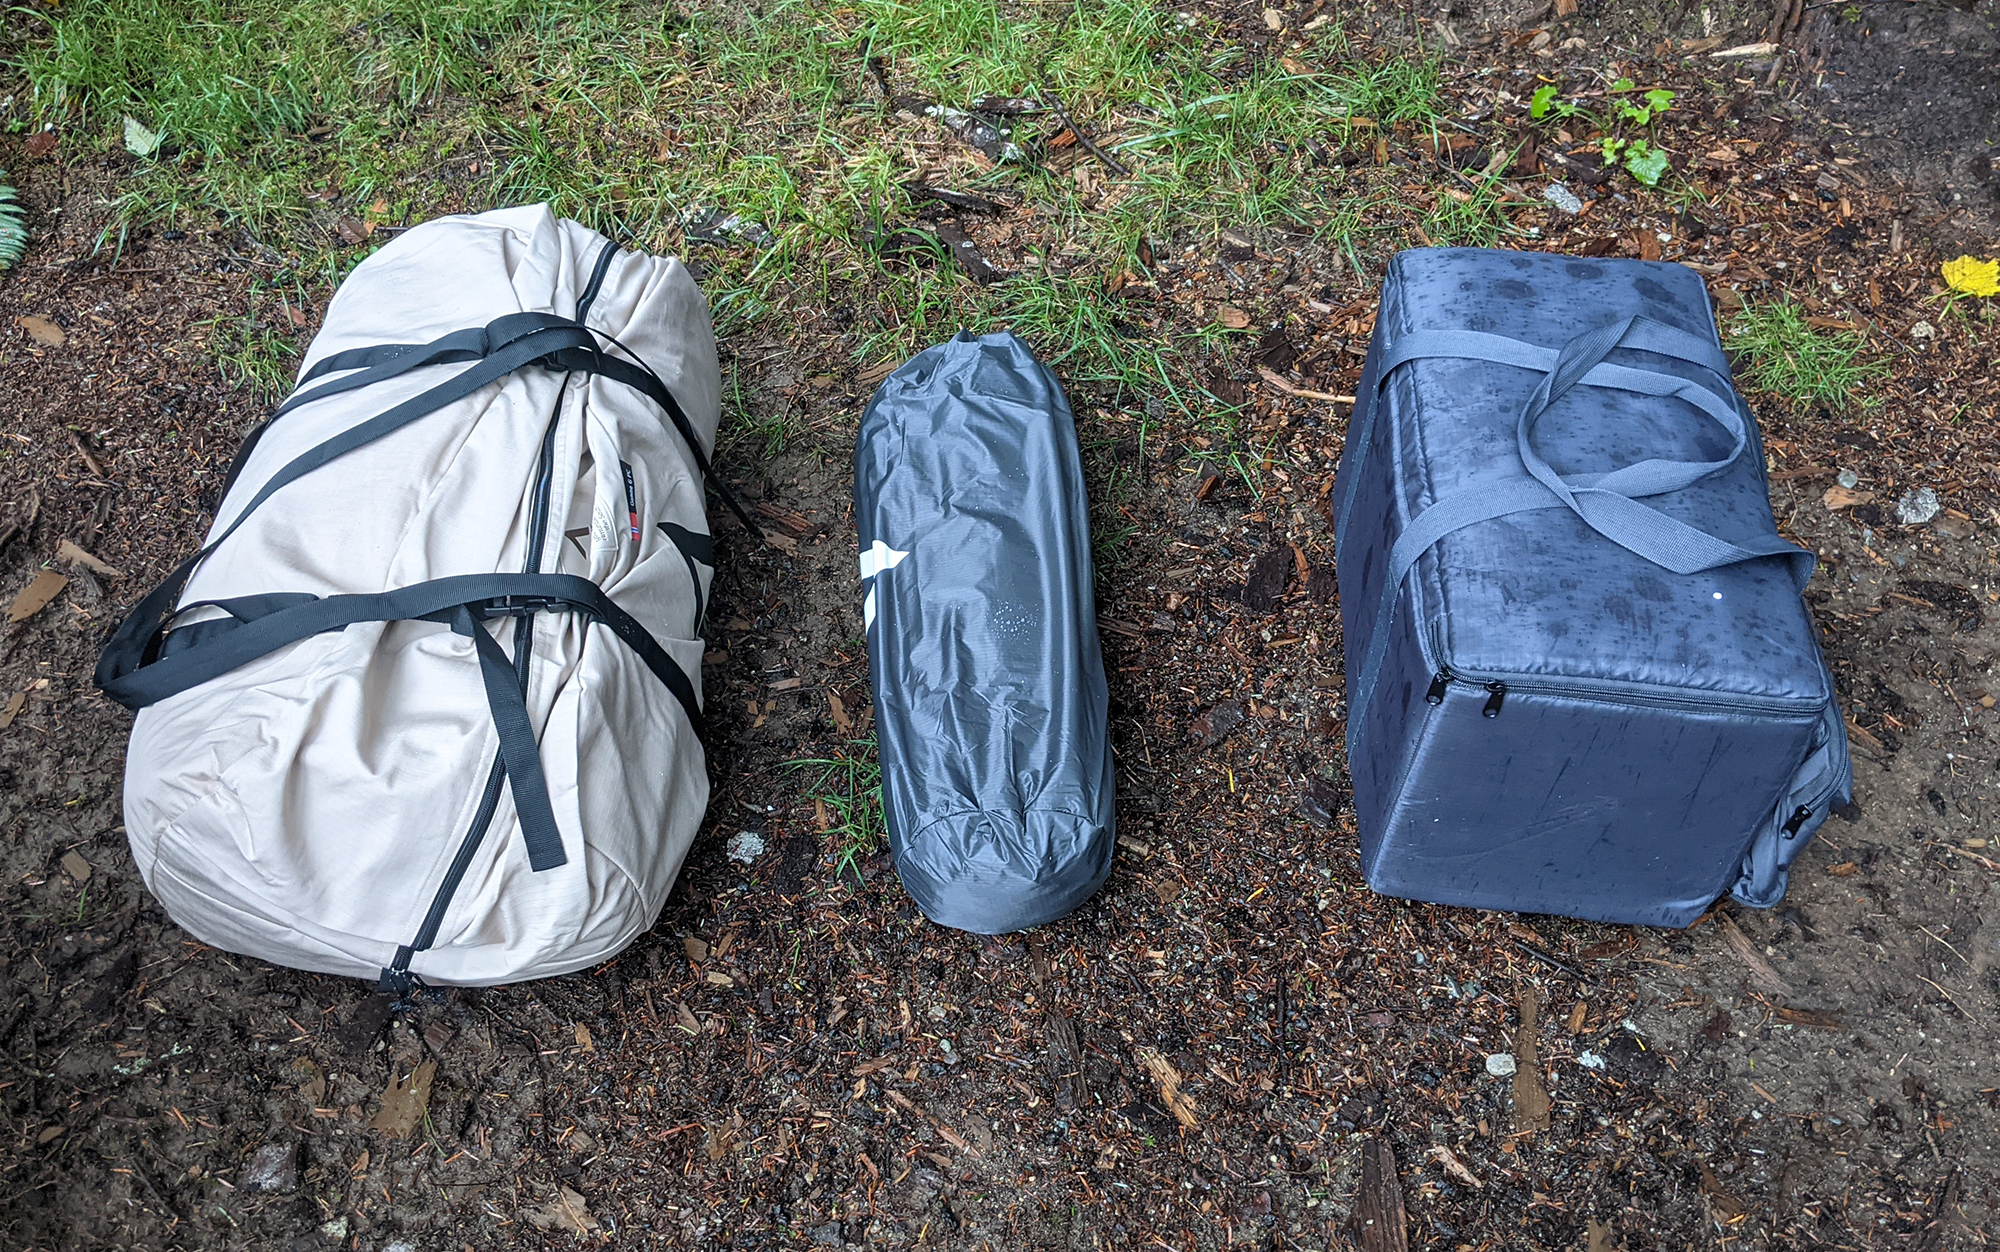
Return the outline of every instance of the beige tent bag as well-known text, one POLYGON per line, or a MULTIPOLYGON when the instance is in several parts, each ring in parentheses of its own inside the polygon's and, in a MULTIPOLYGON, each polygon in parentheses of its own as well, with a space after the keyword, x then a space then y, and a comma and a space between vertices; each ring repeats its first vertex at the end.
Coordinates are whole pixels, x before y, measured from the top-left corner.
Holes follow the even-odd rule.
POLYGON ((144 879, 180 926, 207 943, 294 967, 373 979, 400 993, 415 983, 490 984, 568 972, 608 959, 653 923, 703 816, 708 794, 700 715, 701 618, 713 569, 703 492, 720 399, 715 344, 704 298, 681 263, 619 250, 598 234, 534 206, 435 221, 408 231, 357 267, 333 298, 291 398, 244 445, 205 548, 136 607, 107 644, 96 678, 108 695, 136 711, 123 800, 131 849, 144 879))

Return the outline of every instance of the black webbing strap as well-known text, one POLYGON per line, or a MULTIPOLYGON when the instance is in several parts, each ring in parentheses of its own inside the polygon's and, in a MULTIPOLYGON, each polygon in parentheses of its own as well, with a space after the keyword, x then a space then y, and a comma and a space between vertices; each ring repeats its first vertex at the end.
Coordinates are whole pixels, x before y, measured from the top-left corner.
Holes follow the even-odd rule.
POLYGON ((676 400, 652 370, 601 351, 593 344, 584 348, 561 350, 551 359, 553 368, 593 374, 622 383, 640 392, 660 407, 689 450, 702 477, 749 532, 761 539, 762 530, 723 483, 713 475, 708 458, 694 434, 690 423, 676 400))
POLYGON ((672 522, 662 521, 655 524, 684 558, 692 584, 695 600, 694 623, 690 638, 699 638, 704 614, 703 594, 697 564, 714 569, 714 556, 712 536, 693 531, 672 522))
POLYGON ((615 243, 607 240, 604 246, 600 249, 591 274, 578 297, 573 320, 580 324, 586 324, 589 312, 599 294, 611 263, 620 251, 615 243))
POLYGON ((142 665, 174 613, 174 604, 197 566, 275 492, 313 470, 473 393, 483 386, 559 348, 588 340, 589 332, 580 326, 543 314, 515 314, 499 319, 484 330, 494 351, 463 372, 306 451, 277 471, 219 535, 202 548, 137 604, 115 630, 98 665, 97 682, 106 691, 107 668, 114 653, 140 656, 142 665))
POLYGON ((642 624, 611 600, 593 581, 577 575, 493 573, 449 576, 390 591, 318 597, 253 618, 203 644, 148 659, 148 637, 115 635, 100 659, 96 678, 107 695, 128 709, 139 710, 215 678, 290 643, 358 623, 409 620, 449 621, 448 611, 469 604, 488 618, 530 611, 579 611, 602 623, 633 650, 683 706, 698 734, 705 734, 705 725, 690 680, 642 624))
POLYGON ((532 871, 537 872, 565 864, 567 859, 553 813, 534 729, 526 707, 526 692, 512 661, 477 618, 471 606, 461 605, 451 612, 451 630, 470 639, 475 646, 490 711, 498 734, 499 750, 532 871))
POLYGON ((482 360, 526 334, 571 325, 570 321, 551 314, 529 312, 506 315, 485 326, 459 330, 425 345, 379 345, 332 354, 316 363, 300 380, 300 389, 328 373, 353 370, 351 375, 308 390, 300 390, 254 427, 239 448, 223 485, 225 499, 264 434, 279 417, 307 404, 394 378, 423 366, 482 360))
MULTIPOLYGON (((547 314, 508 314, 486 327, 488 351, 469 369, 303 452, 269 478, 224 532, 206 546, 211 551, 230 535, 257 507, 283 487, 330 462, 461 399, 531 363, 543 360, 566 348, 591 342, 587 329, 547 314)), ((345 378, 327 387, 344 389, 345 378)))
POLYGON ((410 620, 438 621, 473 639, 489 704, 499 736, 501 754, 533 870, 542 870, 566 863, 519 674, 499 643, 479 623, 487 618, 543 611, 578 611, 609 628, 678 699, 696 736, 705 738, 705 723, 691 680, 651 634, 586 577, 556 574, 487 574, 446 577, 387 592, 308 598, 304 603, 280 604, 289 597, 257 596, 214 602, 233 619, 202 624, 210 629, 193 646, 171 649, 148 663, 144 641, 113 641, 99 661, 98 684, 118 703, 136 711, 223 675, 289 644, 359 623, 410 620))

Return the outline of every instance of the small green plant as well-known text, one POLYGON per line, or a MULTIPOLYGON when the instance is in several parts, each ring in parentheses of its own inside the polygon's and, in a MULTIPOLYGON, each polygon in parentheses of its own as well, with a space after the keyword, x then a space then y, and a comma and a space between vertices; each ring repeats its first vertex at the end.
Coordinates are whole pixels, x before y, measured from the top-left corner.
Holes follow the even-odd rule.
POLYGON ((1651 88, 1641 92, 1631 78, 1620 78, 1609 87, 1609 108, 1600 115, 1561 98, 1559 86, 1551 83, 1537 88, 1530 100, 1529 111, 1532 121, 1576 120, 1601 132, 1600 149, 1605 166, 1621 166, 1644 186, 1656 187, 1670 167, 1669 158, 1657 142, 1657 123, 1672 107, 1676 94, 1664 88, 1651 88))
POLYGON ((835 877, 858 876, 858 861, 879 851, 884 833, 880 769, 874 737, 850 741, 847 746, 859 752, 837 751, 833 757, 787 761, 786 770, 815 770, 805 792, 815 805, 815 821, 823 822, 826 839, 835 861, 835 877))
POLYGON ((1886 371, 1885 364, 1861 359, 1864 341, 1858 333, 1813 328, 1800 305, 1782 299, 1746 306, 1729 327, 1726 347, 1749 360, 1741 376, 1749 386, 1802 404, 1817 402, 1840 407, 1869 379, 1886 371))
POLYGON ((8 269, 18 264, 25 253, 29 237, 21 206, 14 188, 0 182, 0 270, 8 269))

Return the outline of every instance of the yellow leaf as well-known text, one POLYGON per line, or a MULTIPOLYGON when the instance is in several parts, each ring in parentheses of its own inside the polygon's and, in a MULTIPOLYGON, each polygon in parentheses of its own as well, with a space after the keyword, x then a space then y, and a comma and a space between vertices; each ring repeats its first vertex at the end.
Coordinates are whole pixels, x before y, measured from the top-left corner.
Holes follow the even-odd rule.
POLYGON ((1981 260, 1967 255, 1944 263, 1940 270, 1948 286, 1954 291, 1976 296, 1989 297, 2000 296, 2000 260, 1981 260))

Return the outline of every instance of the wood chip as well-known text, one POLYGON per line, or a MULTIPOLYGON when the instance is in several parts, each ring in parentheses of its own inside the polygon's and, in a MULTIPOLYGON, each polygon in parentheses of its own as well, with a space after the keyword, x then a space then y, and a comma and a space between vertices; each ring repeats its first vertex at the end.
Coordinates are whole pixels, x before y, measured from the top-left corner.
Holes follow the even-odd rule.
POLYGON ((1258 375, 1266 382, 1289 395, 1299 397, 1352 405, 1357 401, 1354 396, 1323 392, 1301 388, 1291 383, 1270 368, 1259 366, 1258 375))
POLYGON ((49 319, 30 315, 17 316, 16 322, 34 342, 42 346, 52 348, 61 348, 67 343, 67 336, 62 328, 49 319))
POLYGON ((68 584, 69 580, 64 576, 51 570, 43 570, 15 597, 8 611, 7 618, 10 623, 18 623, 36 614, 55 598, 68 584))
POLYGON ((901 362, 894 360, 888 360, 864 368, 857 373, 856 380, 860 385, 871 388, 877 385, 895 371, 901 362))
POLYGON ((582 1051, 587 1053, 595 1051, 594 1043, 591 1033, 586 1025, 582 1023, 576 1023, 574 1029, 574 1035, 577 1047, 582 1051))
POLYGON ((955 1148, 970 1155, 976 1156, 980 1154, 967 1141, 948 1125, 938 1121, 936 1127, 940 1135, 955 1148))
POLYGON ((400 1081, 396 1078, 396 1070, 392 1069, 390 1082, 382 1097, 380 1110, 370 1123, 371 1128, 391 1138, 402 1139, 410 1137, 422 1122, 427 1108, 430 1091, 437 1067, 436 1061, 426 1060, 400 1081))
POLYGON ((1850 718, 1845 718, 1845 724, 1851 740, 1865 746, 1878 755, 1886 755, 1887 751, 1886 746, 1877 738, 1850 718))
POLYGON ((590 1214, 585 1197, 567 1186, 560 1186, 556 1194, 549 1202, 538 1208, 525 1211, 522 1216, 528 1224, 542 1230, 555 1230, 576 1233, 590 1233, 599 1229, 599 1222, 590 1214))
POLYGON ((1408 1252, 1407 1218, 1393 1148, 1384 1138, 1372 1137, 1362 1147, 1362 1178, 1352 1217, 1356 1241, 1363 1252, 1408 1252))
POLYGON ((1727 945, 1749 970, 1753 986, 1768 995, 1790 996, 1793 990, 1727 915, 1716 915, 1716 921, 1727 945))
POLYGON ((1455 1155, 1449 1147, 1442 1145, 1435 1145, 1430 1150, 1429 1155, 1440 1163, 1449 1175, 1455 1179, 1476 1189, 1483 1189, 1484 1184, 1470 1169, 1466 1164, 1455 1155))
POLYGON ((1182 1076, 1156 1049, 1141 1048, 1137 1055, 1142 1065, 1160 1086, 1163 1099, 1171 1113, 1182 1126, 1191 1128, 1198 1124, 1197 1112, 1191 1097, 1181 1090, 1182 1076))
POLYGON ((841 733, 846 734, 852 732, 852 721, 840 696, 832 691, 828 691, 829 713, 834 724, 841 733))
POLYGON ((27 697, 25 692, 17 692, 11 696, 4 707, 0 709, 0 731, 8 728, 18 715, 25 705, 27 697))
POLYGON ((1825 507, 1832 511, 1868 503, 1876 499, 1873 492, 1850 489, 1836 485, 1826 489, 1822 497, 1825 507))
POLYGON ((62 856, 60 863, 64 871, 79 884, 87 882, 92 874, 92 868, 86 859, 79 853, 72 849, 62 856))
POLYGON ((109 579, 117 579, 123 576, 122 572, 106 563, 69 540, 65 539, 60 543, 57 554, 59 558, 75 562, 99 575, 109 579))
POLYGON ((1547 1130, 1551 1127, 1550 1101, 1544 1086, 1539 1063, 1537 1025, 1539 1002, 1533 987, 1524 984, 1519 993, 1520 1025, 1515 1042, 1516 1071, 1513 1077, 1513 1128, 1516 1133, 1547 1130))

